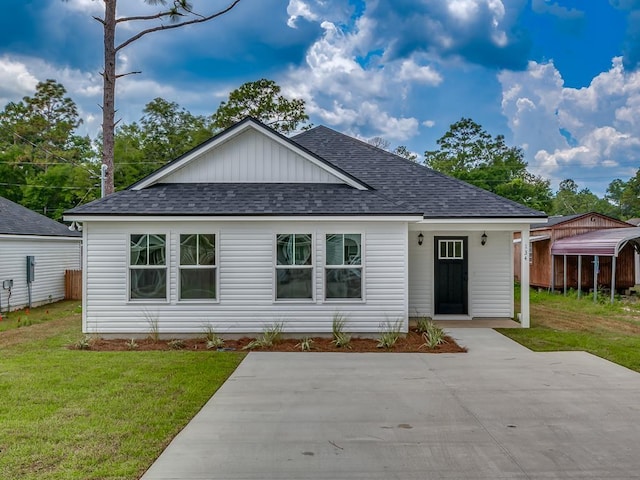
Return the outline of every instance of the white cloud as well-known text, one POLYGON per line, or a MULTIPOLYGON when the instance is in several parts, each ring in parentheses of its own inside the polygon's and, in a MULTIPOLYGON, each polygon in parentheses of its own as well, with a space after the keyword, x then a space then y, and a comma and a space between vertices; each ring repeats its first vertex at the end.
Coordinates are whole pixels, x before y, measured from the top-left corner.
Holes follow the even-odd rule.
POLYGON ((625 72, 621 58, 614 58, 610 69, 594 77, 589 86, 578 89, 565 87, 560 74, 552 62, 541 64, 531 61, 526 72, 502 72, 499 76, 503 89, 502 111, 507 118, 517 144, 526 144, 531 171, 550 177, 556 182, 565 178, 572 178, 579 183, 590 183, 601 192, 606 190, 606 178, 624 177, 625 173, 640 163, 640 120, 637 114, 640 103, 640 72, 625 72))
POLYGON ((435 69, 430 66, 421 66, 415 63, 413 59, 409 59, 401 62, 400 69, 398 76, 398 79, 402 81, 414 81, 436 86, 442 82, 443 78, 435 69))
POLYGON ((346 30, 331 22, 323 20, 320 24, 324 31, 323 36, 311 45, 307 51, 305 65, 291 69, 282 83, 284 94, 306 100, 307 110, 310 115, 319 117, 322 122, 361 137, 381 136, 392 141, 405 141, 418 133, 419 121, 412 117, 399 116, 393 114, 407 97, 412 85, 422 84, 429 86, 439 85, 443 79, 433 66, 429 64, 425 55, 389 61, 385 60, 383 48, 374 55, 370 53, 376 42, 374 34, 376 21, 361 15, 350 30, 346 30))
POLYGON ((104 13, 104 6, 102 1, 90 0, 68 0, 60 4, 72 11, 89 14, 90 15, 99 15, 104 13))
POLYGON ((431 128, 435 126, 436 124, 436 122, 432 120, 426 120, 422 122, 422 125, 428 128, 431 128))
POLYGON ((312 21, 318 20, 318 16, 312 12, 311 7, 307 3, 302 0, 290 0, 287 9, 287 13, 289 16, 287 23, 288 26, 292 28, 296 28, 296 22, 298 18, 303 18, 312 21))
POLYGON ((32 74, 24 63, 6 56, 0 57, 0 103, 3 105, 11 101, 18 101, 24 96, 33 93, 39 80, 32 74))

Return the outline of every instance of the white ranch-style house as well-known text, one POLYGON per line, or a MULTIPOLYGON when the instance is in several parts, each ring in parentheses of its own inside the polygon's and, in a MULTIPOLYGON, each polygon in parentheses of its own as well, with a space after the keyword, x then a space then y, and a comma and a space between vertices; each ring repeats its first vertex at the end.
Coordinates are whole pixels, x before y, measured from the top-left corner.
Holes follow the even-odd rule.
MULTIPOLYGON (((406 332, 410 317, 425 316, 437 319, 514 318, 513 233, 528 239, 530 224, 543 222, 545 215, 320 125, 289 139, 249 117, 173 161, 127 189, 66 212, 65 219, 83 224, 84 252, 83 332, 111 336, 147 335, 152 322, 163 335, 201 334, 206 323, 222 334, 258 334, 268 325, 282 321, 285 332, 303 334, 330 333, 336 312, 347 318, 347 330, 362 335, 377 333, 385 323, 399 321, 406 332)), ((527 328, 529 320, 527 249, 520 274, 522 285, 521 325, 527 328)))
POLYGON ((64 225, 0 196, 0 317, 9 310, 13 310, 36 306, 65 299, 65 271, 81 269, 82 236, 76 231, 71 231, 64 225))

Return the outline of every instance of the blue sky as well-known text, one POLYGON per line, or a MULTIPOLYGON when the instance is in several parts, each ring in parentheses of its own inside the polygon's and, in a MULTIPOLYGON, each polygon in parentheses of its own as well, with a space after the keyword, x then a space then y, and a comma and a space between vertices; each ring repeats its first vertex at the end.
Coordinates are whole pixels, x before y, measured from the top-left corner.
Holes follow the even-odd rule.
MULTIPOLYGON (((613 178, 630 179, 640 165, 640 0, 374 0, 243 0, 232 12, 209 23, 150 35, 123 50, 119 58, 119 71, 141 70, 143 74, 126 77, 119 82, 117 100, 120 118, 127 123, 138 119, 145 104, 157 96, 174 101, 196 114, 212 114, 230 91, 245 82, 267 77, 276 81, 288 96, 305 99, 312 121, 364 139, 379 136, 420 154, 436 148, 436 140, 448 130, 450 124, 465 116, 473 119, 493 135, 504 134, 508 144, 522 146, 531 171, 550 179, 555 191, 560 180, 570 178, 601 196, 613 178)), ((81 109, 84 131, 95 137, 100 127, 101 76, 101 27, 91 16, 102 14, 102 0, 5 0, 5 15, 0 18, 0 106, 33 93, 36 83, 52 77, 63 84, 81 109)), ((152 13, 157 9, 139 0, 119 0, 119 14, 152 13)), ((204 12, 226 5, 228 0, 193 0, 194 10, 204 12)), ((135 32, 122 28, 120 39, 135 32)))

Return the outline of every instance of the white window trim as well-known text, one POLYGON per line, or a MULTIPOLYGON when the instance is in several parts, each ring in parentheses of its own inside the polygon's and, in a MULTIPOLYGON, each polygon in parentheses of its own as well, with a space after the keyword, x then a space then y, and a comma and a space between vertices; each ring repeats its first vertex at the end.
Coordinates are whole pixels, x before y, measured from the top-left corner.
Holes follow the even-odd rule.
POLYGON ((297 304, 302 303, 304 304, 315 303, 316 299, 316 267, 315 256, 317 251, 316 238, 316 233, 309 231, 297 231, 293 232, 287 231, 278 231, 273 234, 272 263, 272 294, 273 302, 278 304, 289 303, 297 304), (285 298, 281 299, 277 298, 277 271, 278 267, 277 258, 277 239, 279 235, 311 235, 311 266, 299 265, 282 265, 279 267, 290 269, 311 269, 311 279, 312 283, 311 288, 312 293, 311 298, 285 298))
POLYGON ((323 233, 323 248, 324 252, 323 275, 322 279, 323 285, 323 289, 322 293, 323 299, 323 303, 332 304, 359 303, 366 303, 366 288, 365 249, 366 241, 364 232, 354 231, 347 232, 327 232, 323 233), (360 266, 354 266, 361 269, 361 298, 327 298, 326 287, 326 270, 342 268, 350 269, 355 267, 351 265, 328 265, 326 259, 327 255, 326 242, 326 235, 333 235, 331 234, 340 235, 360 234, 361 238, 360 266))
POLYGON ((219 231, 180 231, 176 233, 176 241, 177 245, 176 254, 176 267, 177 271, 176 278, 176 304, 220 304, 220 276, 219 253, 219 231), (180 273, 182 268, 180 250, 181 246, 180 235, 194 235, 196 234, 208 235, 214 235, 215 261, 215 267, 198 265, 184 266, 185 268, 194 269, 215 269, 216 295, 216 299, 181 299, 181 277, 180 273))
POLYGON ((438 260, 464 260, 464 241, 460 239, 438 239, 438 260), (441 245, 444 243, 448 244, 450 243, 454 245, 458 243, 460 244, 460 251, 461 255, 459 257, 455 256, 455 246, 453 250, 454 255, 450 256, 448 254, 448 245, 447 248, 447 255, 442 257, 441 252, 441 245))
MULTIPOLYGON (((171 273, 170 265, 171 261, 170 256, 170 232, 163 231, 151 233, 147 231, 146 233, 130 232, 125 234, 127 255, 126 290, 126 303, 130 303, 138 305, 151 304, 151 305, 166 304, 170 304, 170 295, 171 273), (131 235, 165 235, 165 258, 166 284, 165 299, 131 299, 131 271, 132 267, 131 262, 131 235)), ((145 269, 158 268, 158 266, 134 266, 134 269, 145 269)))

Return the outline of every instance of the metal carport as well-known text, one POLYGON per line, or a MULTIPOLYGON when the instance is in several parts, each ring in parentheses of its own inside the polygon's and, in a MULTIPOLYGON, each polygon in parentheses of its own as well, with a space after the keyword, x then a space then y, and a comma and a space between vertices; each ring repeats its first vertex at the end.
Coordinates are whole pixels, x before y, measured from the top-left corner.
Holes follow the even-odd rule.
POLYGON ((612 256, 611 302, 614 300, 615 290, 616 259, 624 246, 631 242, 636 250, 640 253, 640 226, 630 228, 618 228, 602 230, 560 239, 553 243, 551 250, 552 258, 552 279, 553 277, 554 256, 559 255, 564 256, 564 291, 566 295, 566 256, 571 255, 578 256, 578 295, 580 295, 580 276, 583 255, 594 256, 594 302, 597 298, 597 281, 599 256, 612 256))

